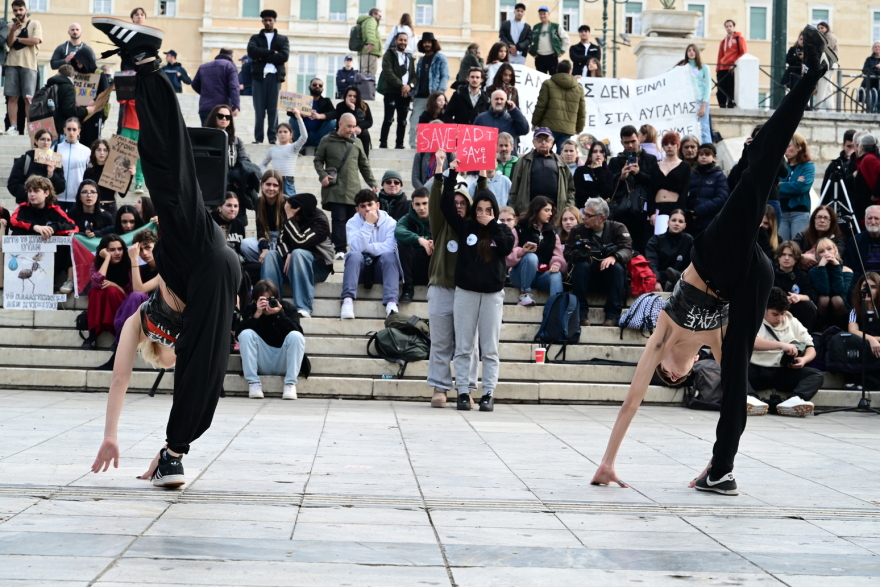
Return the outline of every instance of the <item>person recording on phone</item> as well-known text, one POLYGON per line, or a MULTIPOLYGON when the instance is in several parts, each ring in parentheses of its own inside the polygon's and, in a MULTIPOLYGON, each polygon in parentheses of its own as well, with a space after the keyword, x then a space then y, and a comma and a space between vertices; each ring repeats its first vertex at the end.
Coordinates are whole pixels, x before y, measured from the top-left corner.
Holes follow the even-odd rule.
POLYGON ((658 164, 656 157, 648 153, 640 147, 638 132, 634 126, 628 125, 621 128, 620 135, 623 151, 609 161, 608 167, 614 178, 615 186, 610 205, 611 219, 626 225, 632 237, 632 245, 635 250, 643 251, 648 240, 653 232, 645 214, 640 210, 636 211, 630 202, 638 201, 640 196, 646 201, 655 190, 652 178, 656 173, 655 169, 658 164))
POLYGON ((242 310, 242 320, 236 329, 236 334, 240 347, 242 369, 248 384, 249 398, 261 400, 264 396, 259 375, 284 375, 283 399, 292 400, 297 399, 296 387, 305 351, 305 341, 296 308, 291 303, 282 300, 279 290, 271 280, 265 279, 254 284, 251 303, 242 310))

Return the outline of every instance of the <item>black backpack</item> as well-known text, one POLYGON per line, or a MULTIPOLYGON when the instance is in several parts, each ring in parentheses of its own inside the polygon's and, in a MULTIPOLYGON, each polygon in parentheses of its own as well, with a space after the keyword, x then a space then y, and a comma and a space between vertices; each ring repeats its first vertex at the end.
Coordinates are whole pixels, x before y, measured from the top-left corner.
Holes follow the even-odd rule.
POLYGON ((29 116, 31 121, 35 121, 53 117, 55 109, 58 105, 58 84, 51 84, 40 88, 34 95, 29 108, 29 116))
POLYGON ((722 394, 721 377, 721 367, 714 359, 703 359, 694 363, 692 381, 691 386, 685 391, 684 400, 687 408, 696 410, 715 411, 720 411, 722 394))
POLYGON ((365 47, 362 35, 362 27, 361 23, 356 23, 350 30, 349 45, 349 51, 358 52, 365 47))
POLYGON ((557 353, 556 358, 562 355, 564 361, 566 345, 578 343, 581 332, 578 299, 573 293, 560 292, 550 296, 544 307, 542 321, 534 340, 549 349, 550 345, 562 345, 562 349, 557 353))
POLYGON ((402 379, 409 362, 428 359, 430 352, 430 333, 428 321, 418 317, 392 312, 385 320, 386 328, 374 333, 368 333, 370 336, 367 346, 368 357, 381 358, 400 366, 397 375, 397 379, 402 379), (370 351, 372 346, 375 350, 376 354, 370 351))

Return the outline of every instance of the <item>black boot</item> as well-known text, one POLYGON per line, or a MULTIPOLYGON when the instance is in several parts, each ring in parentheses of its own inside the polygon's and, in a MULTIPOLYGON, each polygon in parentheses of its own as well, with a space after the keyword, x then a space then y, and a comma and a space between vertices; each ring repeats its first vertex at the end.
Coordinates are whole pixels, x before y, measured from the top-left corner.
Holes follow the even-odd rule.
POLYGON ((96 350, 97 336, 94 329, 90 329, 88 338, 85 339, 81 346, 81 349, 86 350, 96 350))
POLYGON ((404 284, 402 290, 402 294, 399 299, 399 303, 409 303, 413 301, 414 297, 414 286, 410 284, 404 284))
POLYGON ((96 368, 96 370, 103 371, 112 371, 115 364, 116 352, 114 351, 110 358, 107 362, 100 366, 96 368))

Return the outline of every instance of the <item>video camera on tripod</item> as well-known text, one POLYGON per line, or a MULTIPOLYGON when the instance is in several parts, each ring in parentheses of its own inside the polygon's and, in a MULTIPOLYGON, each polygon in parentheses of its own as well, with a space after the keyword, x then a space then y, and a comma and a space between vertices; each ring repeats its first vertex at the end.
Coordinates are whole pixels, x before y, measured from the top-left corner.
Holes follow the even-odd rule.
POLYGON ((827 177, 827 181, 820 196, 820 202, 834 210, 837 215, 839 225, 849 225, 853 233, 857 234, 861 232, 847 189, 844 166, 846 161, 839 157, 833 161, 829 167, 830 173, 827 177), (825 200, 830 189, 831 193, 830 199, 825 200))

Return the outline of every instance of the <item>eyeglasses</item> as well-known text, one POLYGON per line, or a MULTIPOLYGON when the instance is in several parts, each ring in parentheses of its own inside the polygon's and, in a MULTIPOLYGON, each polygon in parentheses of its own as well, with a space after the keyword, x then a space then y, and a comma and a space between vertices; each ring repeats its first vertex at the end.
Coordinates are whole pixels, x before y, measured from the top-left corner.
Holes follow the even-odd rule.
POLYGON ((97 195, 98 193, 97 191, 91 190, 89 191, 83 191, 79 193, 82 195, 97 195))
POLYGON ((533 138, 537 142, 550 142, 552 139, 552 137, 546 135, 543 135, 539 136, 533 138))
POLYGON ((225 114, 217 113, 215 118, 222 120, 231 120, 233 115, 229 114, 225 114))
POLYGON ((390 180, 387 180, 384 182, 383 183, 391 185, 395 185, 399 186, 402 185, 402 182, 397 180, 392 180, 394 179, 390 180))
POLYGON ((583 218, 588 219, 601 216, 600 214, 591 214, 584 212, 582 214, 583 218))
POLYGON ((829 221, 831 220, 830 216, 817 216, 819 215, 815 216, 815 220, 819 221, 820 220, 829 221))
POLYGON ((467 206, 467 202, 463 201, 457 201, 455 202, 454 203, 456 208, 462 208, 467 206))
POLYGON ((313 84, 309 87, 317 89, 322 89, 323 87, 323 85, 321 84, 313 84))

